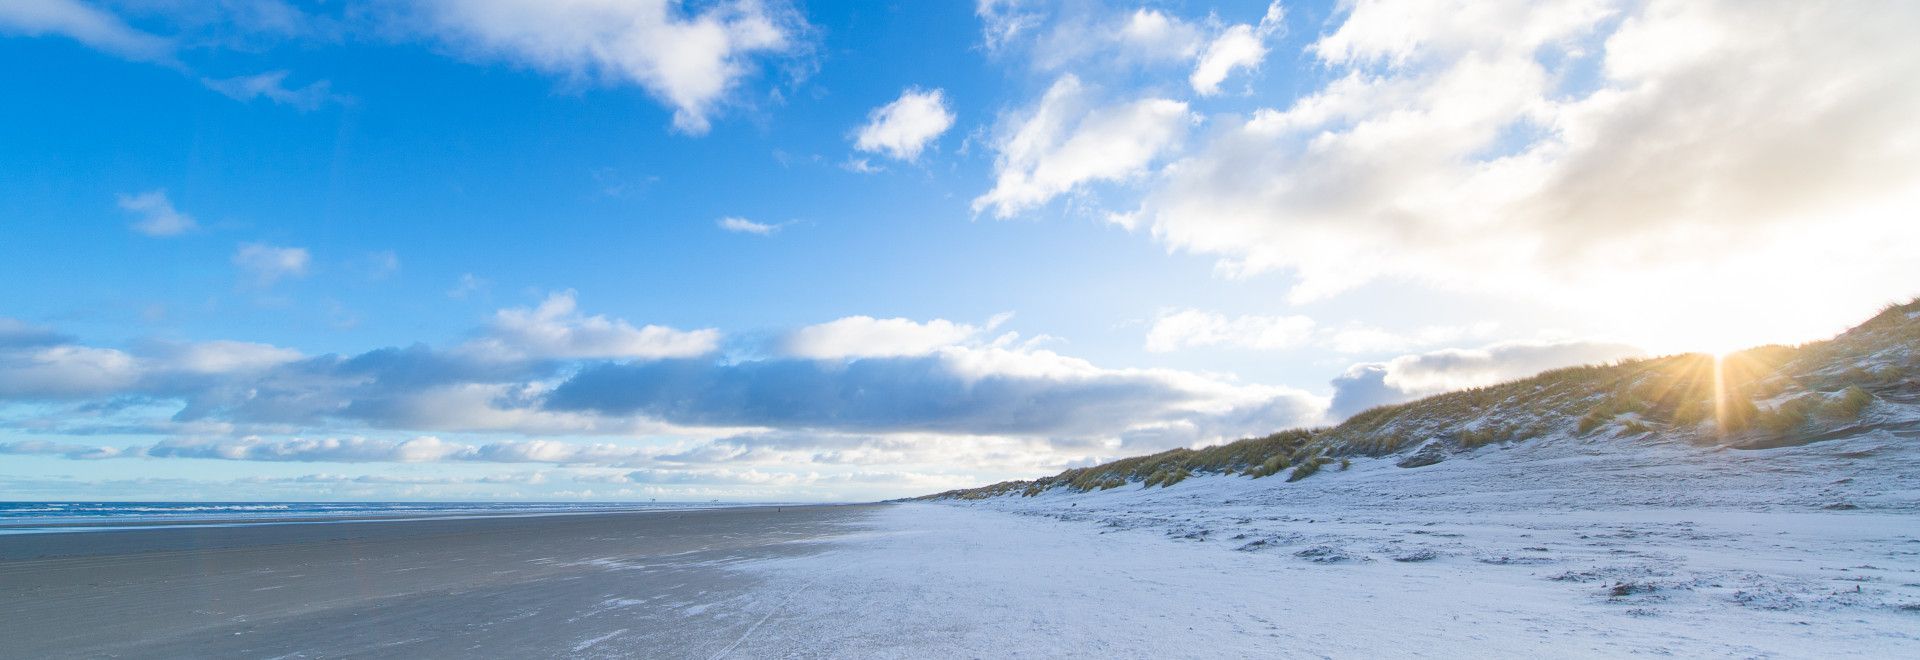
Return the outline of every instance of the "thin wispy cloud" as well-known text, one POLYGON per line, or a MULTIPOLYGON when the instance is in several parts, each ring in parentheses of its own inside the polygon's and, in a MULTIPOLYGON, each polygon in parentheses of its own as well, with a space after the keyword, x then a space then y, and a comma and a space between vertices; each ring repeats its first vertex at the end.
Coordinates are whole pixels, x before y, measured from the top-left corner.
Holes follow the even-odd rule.
POLYGON ((119 207, 138 218, 131 226, 134 231, 151 237, 167 237, 180 235, 197 229, 198 225, 192 217, 176 209, 164 189, 132 195, 121 195, 118 200, 119 207))
POLYGON ((446 296, 451 299, 462 300, 478 295, 483 296, 488 293, 491 287, 491 282, 472 273, 463 273, 457 280, 454 286, 445 292, 446 296))
POLYGON ((258 287, 269 287, 283 280, 304 278, 308 274, 311 263, 311 255, 306 248, 276 246, 264 243, 245 243, 239 246, 232 257, 232 263, 239 268, 247 282, 258 287))
POLYGON ((390 250, 380 250, 366 254, 362 261, 362 265, 367 279, 375 281, 384 280, 393 276, 401 270, 401 260, 397 252, 390 250))
POLYGON ((1231 347, 1261 350, 1292 348, 1304 345, 1313 338, 1316 324, 1311 318, 1299 315, 1287 316, 1244 315, 1236 317, 1193 309, 1163 311, 1155 320, 1147 335, 1145 347, 1150 352, 1168 352, 1187 347, 1231 347))
POLYGON ((202 81, 208 88, 239 101, 246 102, 262 99, 304 111, 313 111, 327 104, 346 103, 348 98, 333 93, 330 82, 326 80, 316 80, 297 87, 288 86, 289 71, 281 70, 246 76, 219 79, 207 78, 202 81))
POLYGON ((172 41, 131 27, 117 15, 77 0, 37 0, 33 1, 0 3, 0 34, 8 33, 35 37, 52 36, 68 38, 92 48, 131 60, 164 63, 173 63, 174 45, 172 41))
POLYGON ((727 232, 763 236, 772 236, 784 228, 785 224, 772 224, 757 222, 745 218, 734 216, 726 216, 716 220, 716 226, 727 232))

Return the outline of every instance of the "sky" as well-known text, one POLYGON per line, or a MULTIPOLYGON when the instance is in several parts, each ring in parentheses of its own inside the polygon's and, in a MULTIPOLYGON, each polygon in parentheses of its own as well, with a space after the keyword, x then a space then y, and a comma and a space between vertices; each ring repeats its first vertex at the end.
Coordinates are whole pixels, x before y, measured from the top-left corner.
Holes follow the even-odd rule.
POLYGON ((1820 339, 1920 292, 1920 46, 1916 3, 1682 0, 1260 1, 353 0, 23 0, 0 5, 0 500, 869 500, 1037 476, 1113 458, 1333 423, 1364 408, 1576 364, 1820 339))

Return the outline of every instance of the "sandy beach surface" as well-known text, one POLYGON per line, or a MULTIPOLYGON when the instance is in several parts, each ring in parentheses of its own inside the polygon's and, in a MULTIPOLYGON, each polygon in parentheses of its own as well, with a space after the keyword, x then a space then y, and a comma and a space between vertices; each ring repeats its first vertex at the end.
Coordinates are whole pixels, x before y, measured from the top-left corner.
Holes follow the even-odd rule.
POLYGON ((1177 658, 1588 657, 1892 658, 1920 655, 1920 526, 1914 525, 1910 452, 1884 439, 1862 439, 1749 457, 1673 448, 1633 463, 1585 445, 1520 447, 1415 473, 1379 461, 1295 484, 1224 476, 1196 477, 1169 491, 1130 489, 965 503, 774 507, 372 523, 308 524, 0 536, 0 657, 864 658, 1133 657, 1177 658), (1878 458, 1836 486, 1831 464, 1865 452, 1878 458), (1793 470, 1767 469, 1787 457, 1793 470))
POLYGON ((152 529, 0 536, 0 657, 548 657, 587 656, 712 657, 737 646, 777 604, 760 591, 765 577, 732 566, 819 553, 828 538, 855 532, 874 506, 791 506, 492 518, 152 529))

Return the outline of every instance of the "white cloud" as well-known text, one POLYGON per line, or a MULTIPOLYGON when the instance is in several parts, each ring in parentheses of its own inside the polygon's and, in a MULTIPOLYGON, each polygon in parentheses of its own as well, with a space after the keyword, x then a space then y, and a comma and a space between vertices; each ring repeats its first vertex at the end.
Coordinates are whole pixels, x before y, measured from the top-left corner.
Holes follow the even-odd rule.
POLYGON ((1274 316, 1246 315, 1230 318, 1222 314, 1192 309, 1162 311, 1147 334, 1145 349, 1154 352, 1168 352, 1190 347, 1227 347, 1264 350, 1293 348, 1305 345, 1313 338, 1316 325, 1312 319, 1304 316, 1274 316))
POLYGON ((14 318, 0 317, 0 349, 53 345, 68 343, 69 338, 51 328, 30 323, 14 318))
POLYGON ((753 71, 755 57, 791 52, 808 28, 796 13, 770 10, 764 3, 747 0, 706 3, 698 13, 689 13, 675 0, 575 0, 564 2, 537 0, 496 0, 485 2, 433 0, 419 7, 426 30, 450 46, 471 56, 501 59, 577 79, 638 84, 674 110, 673 125, 679 130, 698 135, 709 130, 709 117, 735 86, 753 71))
POLYGON ((916 88, 908 88, 895 100, 870 112, 867 124, 860 129, 856 137, 855 148, 861 151, 882 153, 899 160, 914 161, 926 146, 953 125, 956 116, 947 108, 943 90, 922 91, 916 88))
POLYGON ((1089 107, 1088 91, 1076 77, 1068 74, 1055 82, 1034 109, 1009 126, 996 138, 996 182, 992 189, 972 201, 975 212, 990 208, 997 217, 1009 217, 1023 210, 1044 203, 1083 184, 1100 181, 1119 181, 1142 175, 1159 156, 1178 145, 1196 119, 1183 102, 1155 97, 1103 107, 1089 107))
POLYGON ((64 344, 0 352, 0 396, 34 399, 82 397, 106 395, 132 386, 139 381, 142 371, 138 360, 129 354, 115 349, 64 344))
POLYGON ((300 359, 303 355, 296 350, 259 343, 223 340, 178 344, 165 344, 158 346, 154 352, 154 358, 159 361, 159 368, 203 374, 223 374, 255 372, 300 359))
POLYGON ((255 437, 217 441, 173 440, 163 442, 145 451, 145 455, 157 457, 215 458, 229 460, 316 461, 360 462, 368 461, 427 462, 446 460, 471 451, 467 445, 446 442, 431 436, 422 436, 398 442, 358 438, 295 439, 279 441, 266 441, 255 437))
POLYGON ((1500 326, 1493 321, 1467 325, 1429 325, 1401 333, 1358 322, 1334 327, 1322 326, 1311 318, 1300 315, 1250 315, 1230 316, 1217 312, 1195 309, 1167 309, 1161 311, 1146 334, 1144 348, 1152 352, 1170 352, 1186 348, 1219 347, 1258 350, 1282 350, 1311 346, 1345 354, 1388 353, 1451 343, 1464 339, 1489 337, 1500 326))
POLYGON ((704 356, 717 349, 721 335, 716 329, 685 331, 653 324, 637 328, 625 321, 599 315, 587 316, 578 311, 574 291, 552 293, 536 308, 499 309, 484 336, 466 345, 465 350, 490 359, 583 359, 606 358, 655 359, 704 356))
POLYGON ((1623 3, 1612 0, 1575 0, 1475 2, 1460 0, 1445 2, 1412 2, 1401 0, 1360 0, 1347 5, 1347 14, 1336 31, 1313 43, 1308 49, 1330 65, 1379 61, 1401 66, 1430 55, 1455 56, 1473 50, 1527 51, 1545 44, 1561 42, 1592 29, 1597 22, 1622 10, 1623 3))
POLYGON ((1258 25, 1240 24, 1230 26, 1210 42, 1189 77, 1189 82, 1196 93, 1206 97, 1220 92, 1219 85, 1237 69, 1257 69, 1268 53, 1266 41, 1283 32, 1284 9, 1277 0, 1271 4, 1258 25))
POLYGON ((118 202, 119 208, 139 217, 131 226, 136 232, 149 236, 159 237, 174 236, 197 229, 197 224, 192 217, 176 209, 162 188, 135 195, 119 195, 118 202))
POLYGON ((1467 3, 1358 1, 1309 51, 1331 70, 1330 83, 1284 107, 1211 120, 1216 130, 1153 178, 1133 222, 1173 248, 1217 256, 1222 274, 1240 277, 1279 269, 1295 276, 1292 301, 1322 299, 1376 280, 1485 292, 1592 310, 1596 323, 1641 324, 1638 337, 1714 334, 1721 343, 1806 338, 1835 328, 1809 319, 1844 318, 1856 308, 1909 293, 1920 263, 1896 247, 1920 242, 1920 225, 1905 218, 1920 199, 1920 85, 1920 48, 1897 25, 1920 23, 1920 6, 1909 3, 1475 1, 1467 3), (1743 323, 1783 298, 1812 300, 1820 309, 1784 325, 1743 323), (1700 287, 1701 295, 1648 295, 1684 283, 1700 287), (1633 322, 1617 311, 1634 306, 1633 322))
POLYGON ((1025 0, 976 0, 976 15, 981 19, 983 26, 983 38, 988 51, 995 51, 1018 38, 1040 23, 1044 16, 1028 8, 1025 0))
POLYGON ((1200 30, 1192 24, 1158 10, 1141 8, 1128 15, 1125 23, 1117 32, 1118 39, 1125 51, 1159 59, 1177 60, 1193 57, 1201 40, 1200 30))
POLYGON ((718 227, 728 232, 753 234, 763 236, 769 236, 779 231, 783 226, 756 222, 740 217, 728 216, 715 221, 718 227))
POLYGON ((885 171, 884 167, 873 165, 868 158, 856 158, 850 157, 840 165, 841 168, 851 172, 863 174, 870 174, 885 171))
POLYGON ((1389 361, 1355 364, 1333 382, 1336 392, 1331 405, 1332 415, 1343 417, 1375 406, 1401 402, 1452 390, 1489 385, 1530 376, 1549 369, 1578 365, 1605 363, 1645 354, 1636 347, 1618 343, 1583 341, 1562 342, 1507 342, 1476 349, 1451 349, 1397 357, 1389 361))
POLYGON ((1192 60, 1206 41, 1203 29, 1194 23, 1157 9, 1137 8, 1130 12, 1120 12, 1101 5, 1052 5, 1046 13, 1034 13, 1034 26, 1025 37, 1014 42, 1021 52, 1017 59, 1031 69, 1040 72, 1074 71, 1083 74, 1123 73, 1128 70, 1184 65, 1192 60))
POLYGON ((245 243, 240 246, 232 258, 234 264, 248 273, 253 283, 262 287, 270 286, 283 278, 299 278, 307 275, 311 260, 309 252, 304 248, 279 247, 261 243, 245 243))
POLYGON ((479 477, 461 476, 394 475, 376 474, 351 475, 323 473, 303 475, 296 477, 256 477, 241 479, 240 483, 257 484, 341 484, 364 485, 442 485, 465 484, 518 484, 537 485, 547 482, 547 472, 520 473, 488 475, 479 477))
MULTIPOLYGON (((437 462, 540 462, 675 470, 706 464, 801 466, 931 466, 1003 473, 1058 469, 1072 462, 1228 439, 1321 421, 1327 400, 1295 389, 1239 383, 1229 376, 1164 369, 1114 369, 1035 347, 1009 332, 989 342, 982 337, 1006 321, 1006 313, 979 324, 852 317, 795 333, 796 355, 740 360, 633 360, 628 355, 661 353, 659 347, 635 348, 648 334, 622 322, 577 314, 565 294, 533 310, 506 310, 476 340, 449 352, 422 345, 307 357, 289 349, 235 341, 139 344, 133 352, 74 344, 64 335, 18 322, 0 323, 0 400, 47 408, 46 412, 0 418, 0 428, 42 437, 109 435, 151 438, 130 446, 99 446, 52 441, 0 443, 0 453, 57 455, 72 459, 149 458, 376 463, 437 462), (578 362, 526 359, 561 355, 586 355, 578 362), (404 432, 405 438, 362 437, 368 431, 404 432), (609 435, 633 439, 616 444, 586 439, 609 435), (500 434, 548 436, 539 440, 504 440, 500 434)), ((858 478, 839 468, 818 483, 858 478)))
POLYGON ((33 399, 79 398, 167 390, 179 376, 243 376, 253 374, 302 358, 298 351, 257 343, 222 340, 194 343, 152 341, 143 343, 130 352, 114 348, 80 345, 67 336, 0 318, 0 396, 33 399))
POLYGON ((463 273, 454 287, 448 290, 445 294, 451 299, 465 299, 477 293, 484 293, 490 289, 492 283, 471 273, 463 273))
POLYGON ((955 345, 975 338, 981 331, 979 327, 938 319, 922 323, 903 318, 878 319, 867 316, 852 316, 796 330, 786 338, 783 347, 785 353, 798 357, 827 360, 866 357, 889 357, 926 355, 944 347, 955 345))
POLYGON ((171 63, 173 56, 173 44, 170 40, 132 28, 115 15, 75 0, 28 0, 0 3, 0 32, 30 36, 57 35, 73 39, 89 47, 130 60, 171 63))
POLYGON ((297 88, 291 88, 285 85, 290 71, 280 70, 248 76, 221 79, 205 78, 201 82, 210 89, 235 100, 246 102, 261 98, 304 111, 311 111, 329 103, 343 103, 346 99, 331 92, 331 83, 326 80, 318 80, 297 88))
POLYGON ((1410 332, 1396 332, 1365 324, 1352 324, 1332 330, 1325 343, 1328 348, 1341 353, 1376 353, 1405 350, 1448 343, 1470 338, 1485 338, 1500 327, 1494 322, 1483 322, 1470 325, 1440 325, 1420 327, 1410 332))

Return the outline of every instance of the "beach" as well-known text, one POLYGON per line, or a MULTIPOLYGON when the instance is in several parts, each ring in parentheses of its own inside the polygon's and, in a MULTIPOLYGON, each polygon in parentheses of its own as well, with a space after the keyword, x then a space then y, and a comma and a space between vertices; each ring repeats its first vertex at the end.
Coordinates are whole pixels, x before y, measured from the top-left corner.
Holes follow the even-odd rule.
MULTIPOLYGON (((1755 501, 1725 478, 1726 496, 1678 507, 1646 503, 1665 494, 1608 480, 1575 482, 1503 469, 1505 457, 1582 472, 1579 461, 1541 461, 1518 448, 1480 464, 1445 463, 1422 479, 1382 462, 1298 484, 1223 476, 1195 477, 1171 492, 1132 489, 971 502, 804 506, 277 524, 0 535, 0 657, 816 658, 1149 657, 1261 658, 1730 656, 1780 658, 1911 657, 1920 645, 1913 628, 1920 583, 1916 533, 1901 484, 1907 463, 1889 457, 1883 475, 1848 482, 1859 502, 1879 492, 1878 511, 1838 510, 1786 501, 1755 501)), ((1822 451, 1858 452, 1859 442, 1822 451)))
POLYGON ((733 565, 817 553, 828 538, 857 531, 873 506, 788 506, 367 522, 258 520, 239 526, 181 527, 0 536, 0 656, 15 658, 102 657, 539 657, 617 655, 711 658, 750 633, 772 603, 758 591, 764 579, 733 565))

